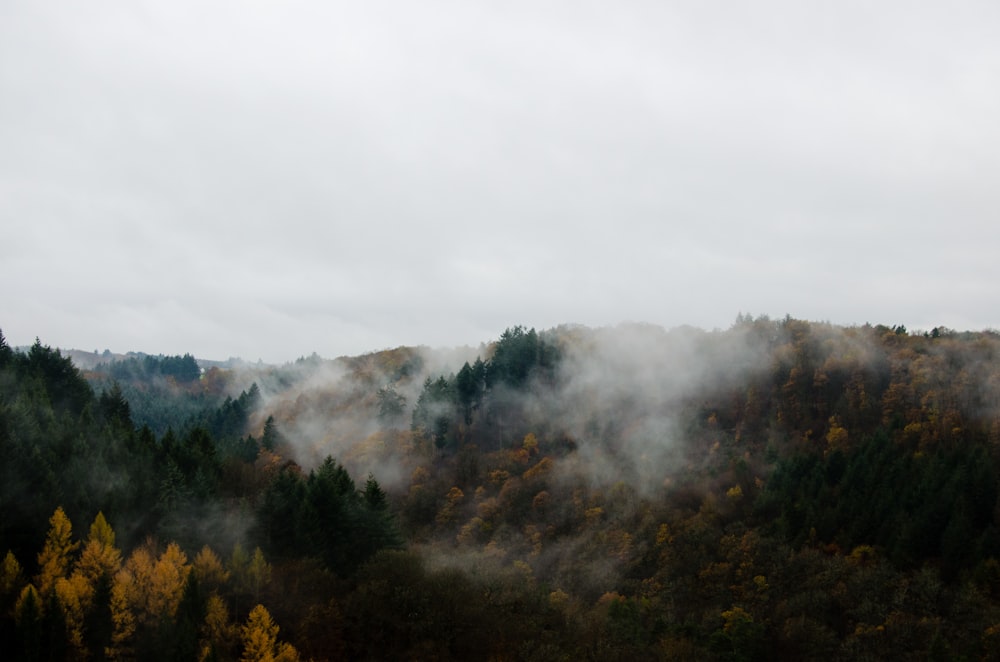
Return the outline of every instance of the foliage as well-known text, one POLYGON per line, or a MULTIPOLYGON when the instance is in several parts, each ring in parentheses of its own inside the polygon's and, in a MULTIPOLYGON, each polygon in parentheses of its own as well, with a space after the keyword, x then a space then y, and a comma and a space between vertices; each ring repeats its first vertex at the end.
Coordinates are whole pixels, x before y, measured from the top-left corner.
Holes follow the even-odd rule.
POLYGON ((466 361, 458 372, 449 376, 427 377, 413 412, 411 429, 417 436, 429 438, 437 449, 455 451, 464 443, 486 443, 498 428, 501 445, 506 434, 517 435, 526 424, 525 415, 513 393, 532 388, 534 379, 549 384, 554 380, 559 354, 554 343, 538 334, 534 329, 526 330, 520 325, 504 331, 492 348, 492 356, 485 361, 478 357, 472 366, 466 361))
POLYGON ((341 575, 348 575, 371 555, 382 548, 399 546, 401 542, 383 492, 373 477, 369 476, 363 491, 359 491, 346 469, 328 456, 320 466, 305 477, 289 469, 279 473, 264 493, 258 513, 259 530, 256 535, 264 548, 276 557, 311 556, 317 558, 330 570, 341 575))
POLYGON ((992 659, 1000 639, 1000 339, 993 333, 915 332, 899 325, 844 328, 787 318, 777 321, 741 315, 730 331, 651 333, 654 343, 638 344, 632 328, 610 350, 600 344, 617 331, 508 329, 476 359, 439 375, 415 350, 399 349, 330 363, 316 357, 270 371, 192 375, 143 358, 121 373, 82 376, 61 353, 37 342, 24 353, 0 340, 0 550, 8 550, 0 574, 0 640, 13 659, 297 659, 460 659, 595 660, 690 659, 992 659), (88 536, 77 540, 71 522, 89 522, 88 536), (408 399, 414 402, 409 430, 400 428, 408 399), (364 421, 343 434, 338 426, 352 416, 364 421))

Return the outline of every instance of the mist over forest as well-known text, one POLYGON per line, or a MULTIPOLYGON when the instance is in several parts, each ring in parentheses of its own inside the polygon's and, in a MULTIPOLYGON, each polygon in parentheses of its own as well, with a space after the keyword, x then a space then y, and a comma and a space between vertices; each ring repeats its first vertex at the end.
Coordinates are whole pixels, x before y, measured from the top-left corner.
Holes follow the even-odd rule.
POLYGON ((13 659, 551 660, 1000 659, 1000 334, 938 327, 916 333, 898 325, 843 325, 742 315, 726 330, 629 324, 599 328, 569 325, 542 330, 513 325, 480 345, 445 349, 406 346, 329 360, 314 354, 286 364, 200 361, 191 355, 103 354, 54 349, 42 342, 15 350, 0 336, 0 544, 0 640, 13 659))

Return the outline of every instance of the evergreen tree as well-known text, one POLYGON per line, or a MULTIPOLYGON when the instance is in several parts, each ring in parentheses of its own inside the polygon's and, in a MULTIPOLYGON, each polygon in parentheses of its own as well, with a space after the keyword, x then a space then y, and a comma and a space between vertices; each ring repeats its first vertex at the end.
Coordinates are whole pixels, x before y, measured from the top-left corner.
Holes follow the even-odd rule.
POLYGON ((380 388, 376 394, 378 402, 378 420, 384 425, 389 427, 394 426, 402 419, 406 408, 406 398, 400 394, 399 395, 391 385, 380 388))

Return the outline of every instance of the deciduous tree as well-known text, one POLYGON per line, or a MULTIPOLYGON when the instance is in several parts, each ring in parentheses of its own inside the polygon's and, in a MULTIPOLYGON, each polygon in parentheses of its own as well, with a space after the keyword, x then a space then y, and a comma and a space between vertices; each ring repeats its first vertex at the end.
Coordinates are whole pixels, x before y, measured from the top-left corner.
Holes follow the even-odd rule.
POLYGON ((289 644, 278 641, 279 626, 274 622, 266 608, 259 604, 251 610, 246 623, 241 629, 241 635, 243 646, 242 662, 294 662, 300 659, 296 649, 289 644))
POLYGON ((43 597, 48 595, 54 590, 57 579, 66 577, 72 560, 72 556, 80 544, 72 541, 72 528, 71 523, 62 508, 58 507, 50 519, 50 528, 42 552, 38 555, 39 573, 35 580, 39 592, 43 597))

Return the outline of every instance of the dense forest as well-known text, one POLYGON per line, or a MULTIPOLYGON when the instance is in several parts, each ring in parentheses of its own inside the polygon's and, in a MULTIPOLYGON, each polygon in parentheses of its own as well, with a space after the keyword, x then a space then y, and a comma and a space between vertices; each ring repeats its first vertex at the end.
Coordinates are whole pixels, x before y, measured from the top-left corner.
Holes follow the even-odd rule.
POLYGON ((129 356, 80 370, 61 352, 41 343, 15 350, 0 336, 0 628, 5 659, 254 660, 860 660, 1000 660, 1000 335, 938 328, 915 334, 900 326, 845 326, 741 315, 724 331, 632 325, 598 329, 568 326, 542 331, 511 326, 490 344, 446 351, 406 347, 328 361, 314 355, 283 366, 244 364, 203 367, 191 356, 129 356))

